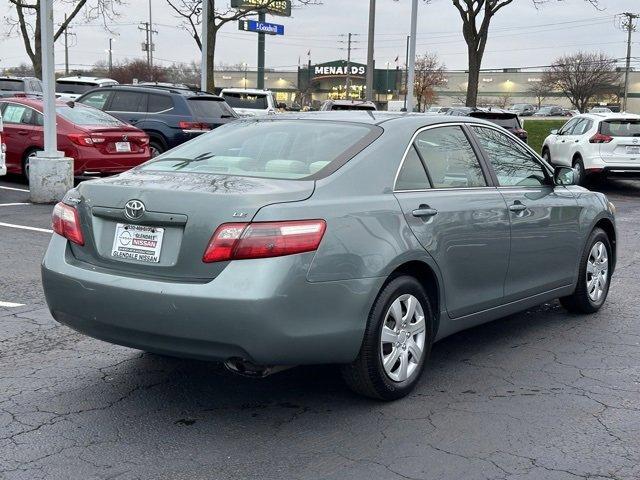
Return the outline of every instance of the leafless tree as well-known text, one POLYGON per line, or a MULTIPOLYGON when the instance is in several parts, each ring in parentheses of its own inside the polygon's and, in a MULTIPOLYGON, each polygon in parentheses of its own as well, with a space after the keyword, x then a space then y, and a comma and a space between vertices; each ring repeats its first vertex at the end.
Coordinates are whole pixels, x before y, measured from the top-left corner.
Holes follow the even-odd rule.
MULTIPOLYGON (((467 45, 468 55, 468 84, 466 98, 466 106, 475 107, 477 103, 480 70, 489 35, 489 30, 492 19, 503 8, 511 4, 515 4, 514 0, 452 0, 461 17, 463 24, 463 36, 467 45)), ((563 1, 561 0, 531 0, 535 6, 539 7, 551 1, 563 1)), ((599 0, 584 0, 597 8, 599 0)), ((519 0, 519 5, 524 0, 519 0)))
POLYGON ((586 111, 590 102, 597 96, 617 93, 620 83, 620 73, 616 71, 616 60, 603 53, 590 53, 580 52, 575 54, 560 57, 555 60, 544 76, 544 81, 563 93, 580 112, 586 111))
POLYGON ((437 102, 437 97, 436 88, 446 84, 446 70, 444 65, 439 60, 436 54, 432 53, 427 53, 418 57, 415 64, 415 78, 414 89, 419 111, 424 111, 427 106, 437 102))
POLYGON ((526 92, 532 97, 536 99, 537 107, 539 109, 541 108, 542 104, 547 97, 549 97, 553 90, 553 86, 545 79, 541 79, 540 81, 536 81, 531 83, 526 92))
MULTIPOLYGON (((17 31, 22 38, 26 52, 30 59, 36 76, 41 77, 42 73, 40 19, 40 0, 8 0, 10 5, 15 11, 15 16, 11 15, 5 18, 5 23, 8 27, 8 34, 10 35, 17 31)), ((107 21, 117 16, 116 7, 122 4, 125 0, 57 0, 63 7, 70 9, 65 19, 54 33, 54 41, 58 40, 65 30, 80 13, 84 14, 85 21, 90 21, 101 18, 106 27, 107 21)))
MULTIPOLYGON (((230 22, 240 20, 252 16, 257 15, 259 11, 281 3, 282 0, 261 0, 259 5, 248 8, 235 9, 230 7, 228 1, 204 0, 209 2, 209 18, 207 19, 208 43, 206 47, 207 55, 207 76, 208 80, 207 90, 213 91, 215 84, 214 73, 215 67, 215 52, 217 41, 217 35, 221 28, 230 22)), ((168 4, 182 21, 183 28, 188 31, 201 51, 203 47, 200 35, 200 26, 202 22, 202 0, 167 0, 168 4)), ((292 7, 321 4, 321 0, 292 0, 292 7)))

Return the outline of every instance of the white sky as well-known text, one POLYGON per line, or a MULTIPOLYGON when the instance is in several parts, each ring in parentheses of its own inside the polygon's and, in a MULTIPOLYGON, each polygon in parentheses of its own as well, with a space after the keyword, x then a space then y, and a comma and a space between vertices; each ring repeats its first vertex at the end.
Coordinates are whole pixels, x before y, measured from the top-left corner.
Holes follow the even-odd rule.
MULTIPOLYGON (((494 18, 483 68, 519 67, 546 65, 559 55, 580 50, 603 51, 619 59, 626 55, 626 34, 616 26, 614 14, 626 11, 640 12, 640 0, 600 0, 602 11, 596 10, 583 0, 549 0, 545 8, 535 9, 530 0, 516 0, 494 18)), ((365 62, 369 0, 323 0, 323 5, 296 9, 292 18, 268 17, 267 21, 285 24, 286 33, 284 37, 267 36, 267 67, 294 70, 300 57, 305 64, 309 48, 313 64, 347 57, 341 35, 350 32, 358 34, 352 60, 365 62)), ((109 37, 115 35, 114 60, 145 56, 140 47, 144 35, 137 27, 138 23, 147 20, 147 0, 128 0, 128 4, 120 9, 120 15, 112 29, 114 33, 109 33, 95 21, 88 25, 82 18, 76 20, 73 30, 76 35, 70 54, 71 68, 91 65, 98 60, 105 60, 109 37)), ((418 24, 418 53, 433 50, 450 69, 466 69, 466 48, 461 32, 461 21, 450 0, 434 0, 429 4, 421 3, 418 24)), ((410 0, 378 0, 376 43, 376 61, 379 69, 399 55, 400 65, 404 63, 406 37, 409 28, 410 0)), ((155 38, 157 63, 161 65, 197 59, 200 55, 195 43, 184 30, 177 28, 178 22, 164 0, 152 0, 154 22, 159 33, 155 38)), ((257 35, 249 32, 239 32, 234 22, 222 30, 217 49, 217 62, 256 64, 257 35)), ((0 37, 0 69, 17 65, 28 60, 20 38, 15 35, 0 37)), ((640 30, 634 40, 636 67, 640 68, 640 30)), ((62 41, 56 43, 56 63, 59 70, 63 65, 62 41)), ((10 13, 8 0, 0 0, 0 18, 6 18, 10 13)), ((64 13, 63 4, 58 4, 55 21, 59 23, 64 13)))

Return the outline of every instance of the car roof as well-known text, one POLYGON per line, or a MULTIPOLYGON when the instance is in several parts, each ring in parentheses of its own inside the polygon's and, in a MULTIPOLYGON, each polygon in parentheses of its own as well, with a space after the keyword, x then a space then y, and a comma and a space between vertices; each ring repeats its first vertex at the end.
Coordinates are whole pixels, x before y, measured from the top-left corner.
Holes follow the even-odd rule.
POLYGON ((20 81, 27 80, 40 80, 35 77, 12 76, 0 76, 0 80, 16 80, 20 81))
POLYGON ((264 94, 273 93, 269 90, 259 89, 252 89, 246 88, 248 89, 240 88, 223 88, 221 92, 222 93, 239 93, 260 94, 264 94))
POLYGON ((597 121, 607 120, 624 119, 632 119, 636 120, 640 119, 640 115, 635 114, 631 113, 619 112, 603 112, 599 113, 595 112, 590 112, 575 116, 574 118, 588 118, 597 121))
POLYGON ((87 82, 96 82, 94 83, 103 82, 117 82, 112 79, 99 77, 79 76, 71 76, 69 77, 63 77, 56 79, 56 82, 63 81, 63 82, 67 81, 70 82, 74 81, 87 82))
MULTIPOLYGON (((38 109, 41 109, 43 105, 43 100, 38 97, 7 97, 3 98, 0 98, 0 102, 9 102, 23 105, 38 109)), ((56 106, 62 106, 67 105, 71 102, 62 100, 56 100, 56 106)), ((84 107, 88 106, 83 104, 78 104, 84 107)))
POLYGON ((119 85, 108 85, 96 88, 90 92, 103 89, 106 90, 116 90, 139 91, 149 93, 154 93, 163 92, 169 94, 177 94, 185 97, 204 96, 221 100, 225 100, 218 95, 209 92, 201 91, 195 91, 188 88, 183 88, 171 86, 155 85, 117 84, 119 85))

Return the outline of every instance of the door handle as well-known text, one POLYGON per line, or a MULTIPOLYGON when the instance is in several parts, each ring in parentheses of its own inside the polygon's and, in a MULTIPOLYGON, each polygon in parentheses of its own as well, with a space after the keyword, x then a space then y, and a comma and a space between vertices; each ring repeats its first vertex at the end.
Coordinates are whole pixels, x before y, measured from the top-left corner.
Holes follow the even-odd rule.
POLYGON ((438 210, 434 209, 427 205, 421 204, 419 208, 412 211, 412 215, 415 217, 432 217, 438 214, 438 210))
POLYGON ((518 201, 514 202, 510 207, 509 205, 509 210, 513 212, 521 212, 527 209, 527 206, 518 201))

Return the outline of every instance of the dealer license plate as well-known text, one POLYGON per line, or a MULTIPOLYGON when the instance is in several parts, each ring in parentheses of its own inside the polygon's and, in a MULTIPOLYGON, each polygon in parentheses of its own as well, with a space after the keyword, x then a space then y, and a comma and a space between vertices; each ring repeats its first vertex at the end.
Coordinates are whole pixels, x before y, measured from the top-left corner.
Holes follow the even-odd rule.
POLYGON ((111 256, 127 260, 134 260, 149 263, 158 263, 160 260, 160 256, 164 232, 164 228, 136 225, 125 224, 117 223, 111 256))
POLYGON ((124 153, 125 152, 131 152, 131 147, 130 142, 116 142, 115 144, 116 152, 124 153))

